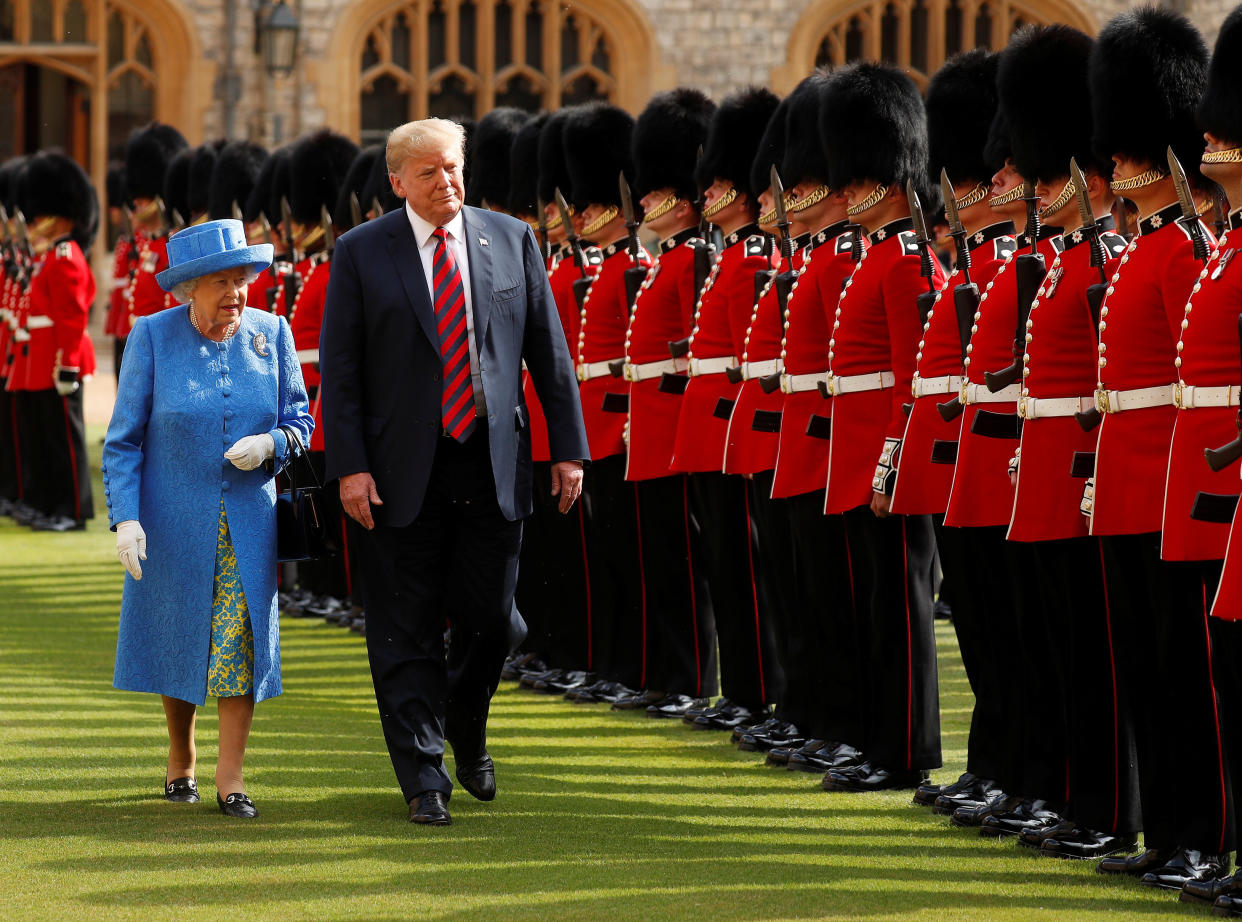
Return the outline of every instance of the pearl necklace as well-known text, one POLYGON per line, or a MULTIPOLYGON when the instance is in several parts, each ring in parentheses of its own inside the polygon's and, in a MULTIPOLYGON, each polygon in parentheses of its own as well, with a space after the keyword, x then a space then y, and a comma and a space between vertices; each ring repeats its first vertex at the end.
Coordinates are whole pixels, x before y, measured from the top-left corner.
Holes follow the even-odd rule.
MULTIPOLYGON (((202 330, 197 319, 192 301, 188 306, 189 318, 192 326, 196 332, 205 337, 210 339, 202 330)), ((234 335, 239 325, 239 321, 233 321, 227 327, 220 342, 228 339, 234 335)))

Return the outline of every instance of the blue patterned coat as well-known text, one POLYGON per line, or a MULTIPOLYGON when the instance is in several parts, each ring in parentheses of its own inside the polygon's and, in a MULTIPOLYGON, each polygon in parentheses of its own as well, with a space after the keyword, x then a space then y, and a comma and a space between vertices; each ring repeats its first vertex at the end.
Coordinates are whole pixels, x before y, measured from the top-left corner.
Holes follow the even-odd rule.
POLYGON ((278 468, 288 460, 288 443, 278 424, 295 428, 307 445, 313 424, 292 336, 286 320, 254 309, 244 309, 236 335, 216 344, 193 330, 183 305, 139 319, 128 338, 116 402, 103 450, 103 478, 111 528, 126 520, 138 520, 148 537, 141 582, 125 576, 114 679, 118 689, 158 693, 201 705, 205 703, 219 509, 223 497, 254 636, 254 694, 256 702, 281 693, 279 634, 276 587, 275 484, 262 467, 243 473, 222 456, 242 436, 271 432, 278 468))

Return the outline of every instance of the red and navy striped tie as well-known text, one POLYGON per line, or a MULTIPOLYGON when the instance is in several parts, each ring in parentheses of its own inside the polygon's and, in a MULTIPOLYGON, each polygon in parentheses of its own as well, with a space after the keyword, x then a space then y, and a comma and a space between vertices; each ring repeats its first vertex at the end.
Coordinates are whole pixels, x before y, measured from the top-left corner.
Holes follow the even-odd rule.
POLYGON ((438 228, 433 232, 436 242, 433 256, 434 302, 443 368, 442 381, 442 424, 444 431, 459 442, 464 442, 475 429, 475 410, 470 369, 470 359, 463 280, 447 244, 447 233, 444 228, 438 228))

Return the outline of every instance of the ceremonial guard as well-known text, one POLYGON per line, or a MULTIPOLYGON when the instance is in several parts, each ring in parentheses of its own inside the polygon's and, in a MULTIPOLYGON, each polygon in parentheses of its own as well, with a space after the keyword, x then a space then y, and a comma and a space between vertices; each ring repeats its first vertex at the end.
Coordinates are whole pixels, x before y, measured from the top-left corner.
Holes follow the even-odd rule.
POLYGON ((513 143, 519 130, 531 116, 522 110, 510 107, 496 107, 481 118, 475 130, 469 149, 469 181, 466 188, 466 203, 501 213, 509 213, 509 186, 511 178, 510 159, 513 143))
POLYGON ((230 142, 221 148, 214 162, 207 198, 207 219, 220 220, 244 215, 243 208, 255 187, 259 175, 268 158, 267 152, 262 146, 252 142, 238 140, 230 142))
POLYGON ((928 153, 924 103, 910 78, 889 64, 857 63, 834 72, 819 119, 828 162, 830 187, 846 192, 850 216, 865 229, 870 241, 839 296, 829 342, 827 391, 832 397, 832 428, 825 512, 845 515, 855 596, 860 600, 858 651, 861 663, 862 738, 844 741, 860 751, 857 763, 830 770, 822 782, 827 790, 868 791, 919 786, 941 761, 931 581, 934 538, 929 515, 892 515, 890 505, 906 420, 903 406, 910 391, 922 327, 918 295, 943 285, 943 272, 913 230, 911 189, 925 185, 928 153))
MULTIPOLYGON (((223 138, 215 141, 203 144, 196 148, 190 162, 187 180, 186 204, 189 210, 188 216, 190 224, 198 224, 208 220, 208 216, 214 173, 218 158, 226 143, 223 138)), ((234 217, 231 213, 224 216, 229 218, 234 217)))
POLYGON ((644 636, 647 631, 646 594, 641 560, 636 490, 624 480, 626 453, 623 435, 628 411, 628 383, 612 373, 624 365, 625 337, 634 298, 651 262, 637 235, 638 220, 627 181, 634 173, 631 149, 634 119, 618 107, 595 102, 573 110, 564 123, 564 145, 574 205, 585 221, 581 235, 600 245, 604 260, 580 303, 576 342, 571 341, 592 462, 590 476, 584 481, 583 502, 591 577, 592 665, 599 681, 570 693, 577 701, 614 700, 646 687, 644 636))
POLYGON ((357 226, 366 220, 363 198, 366 182, 377 161, 384 159, 384 145, 375 144, 361 150, 351 164, 341 185, 339 195, 332 212, 335 221, 342 232, 357 226))
MULTIPOLYGON (((1098 539, 1087 536, 1086 521, 1079 510, 1084 482, 1091 472, 1095 435, 1078 422, 1090 419, 1097 358, 1096 326, 1106 283, 1127 243, 1112 231, 1111 161, 1098 158, 1091 149, 1092 123, 1087 68, 1092 39, 1068 26, 1031 27, 1017 34, 1004 54, 999 88, 1012 128, 1016 163, 1022 175, 1037 178, 1041 221, 1064 228, 1062 250, 1050 261, 1025 323, 1025 352, 1018 412, 1024 422, 1016 460, 1017 482, 1008 537, 1021 562, 1016 583, 1019 599, 1036 590, 1046 603, 1022 625, 1022 648, 1031 669, 1040 669, 1039 707, 1029 707, 1045 762, 1053 762, 1044 776, 1050 789, 1021 792, 1053 801, 1067 819, 1050 825, 1050 817, 1032 818, 1021 831, 1021 842, 1051 856, 1088 859, 1133 849, 1140 824, 1130 714, 1114 680, 1117 652, 1112 640, 1112 609, 1106 594, 1098 539), (1030 82, 1049 72, 1058 73, 1060 92, 1053 119, 1025 108, 1030 82)), ((1039 756, 1028 746, 1028 759, 1039 756)))
POLYGON ((113 340, 113 366, 115 377, 119 380, 125 341, 129 327, 128 307, 129 287, 137 264, 138 254, 132 222, 129 217, 131 209, 125 189, 125 169, 123 163, 110 165, 107 175, 107 210, 110 225, 116 228, 115 245, 113 251, 113 266, 104 331, 113 340))
POLYGON ((697 290, 710 266, 711 249, 699 235, 700 216, 694 172, 697 152, 705 140, 715 105, 700 91, 682 88, 655 95, 636 120, 633 138, 634 195, 641 198, 644 225, 661 238, 655 263, 636 293, 625 336, 625 363, 621 372, 629 387, 625 479, 633 484, 639 512, 638 526, 640 559, 646 592, 645 679, 641 693, 616 700, 614 709, 681 708, 715 693, 717 686, 716 640, 711 595, 704 573, 701 526, 691 513, 687 475, 669 473, 686 369, 686 360, 672 358, 668 344, 685 340, 691 333, 697 290))
POLYGON ((28 312, 23 325, 29 336, 23 347, 26 353, 24 390, 30 417, 26 432, 33 438, 22 460, 32 468, 23 499, 41 515, 30 523, 34 530, 61 532, 82 529, 94 515, 89 460, 86 448, 82 385, 96 370, 94 350, 86 328, 96 291, 95 280, 85 256, 98 230, 100 212, 95 190, 81 167, 64 154, 41 152, 25 163, 21 199, 22 209, 30 223, 30 240, 38 259, 31 269, 28 312))
POLYGON ((1110 281, 1100 313, 1096 402, 1104 418, 1098 430, 1094 476, 1083 495, 1092 533, 1102 538, 1110 611, 1125 612, 1125 627, 1116 632, 1120 693, 1133 704, 1145 851, 1136 856, 1104 858, 1100 871, 1136 875, 1147 885, 1179 888, 1188 880, 1224 877, 1234 834, 1219 711, 1213 686, 1207 608, 1219 578, 1219 561, 1161 560, 1161 532, 1170 443, 1178 410, 1173 398, 1182 362, 1179 349, 1188 302, 1210 251, 1210 232, 1180 204, 1168 149, 1194 174, 1202 144, 1193 119, 1205 82, 1208 53, 1200 35, 1182 15, 1159 8, 1139 8, 1118 15, 1103 28, 1093 47, 1090 66, 1095 151, 1114 160, 1113 190, 1134 202, 1140 215, 1139 234, 1126 249, 1110 281))
POLYGON ((1013 222, 998 216, 990 206, 991 178, 999 164, 988 162, 987 143, 997 109, 996 82, 998 56, 979 48, 951 58, 930 80, 926 97, 931 177, 940 187, 955 248, 956 266, 936 296, 923 328, 912 387, 912 403, 902 445, 901 466, 891 506, 899 514, 932 514, 941 565, 954 587, 953 620, 966 673, 975 698, 968 739, 966 772, 954 783, 921 785, 913 800, 947 814, 963 804, 982 802, 991 792, 1008 752, 1005 688, 1011 680, 991 645, 995 612, 978 579, 960 529, 946 529, 943 524, 955 470, 962 416, 960 399, 964 363, 980 295, 1015 249, 1013 222))
POLYGON ((0 205, 5 210, 0 216, 0 239, 3 245, 3 274, 0 278, 0 515, 19 516, 24 512, 19 460, 20 446, 15 392, 8 387, 19 345, 14 339, 18 324, 19 279, 22 253, 13 233, 13 216, 18 209, 19 176, 25 159, 17 156, 0 165, 0 205))
POLYGON ((288 166, 289 148, 281 148, 271 153, 261 167, 251 191, 243 205, 243 216, 248 239, 273 245, 275 254, 272 264, 248 287, 247 306, 273 312, 285 281, 292 271, 291 256, 286 239, 275 230, 281 219, 280 199, 288 193, 288 166))
POLYGON ((675 716, 681 710, 683 719, 703 729, 729 729, 762 721, 781 691, 781 677, 772 644, 768 589, 759 564, 760 549, 754 537, 751 509, 751 485, 743 477, 721 473, 728 425, 741 382, 729 379, 728 370, 738 368, 755 300, 755 275, 772 269, 772 241, 758 229, 758 206, 750 187, 750 173, 761 137, 779 102, 766 89, 748 88, 727 96, 713 114, 702 158, 696 168, 696 182, 705 190, 702 216, 717 226, 723 235, 723 248, 698 295, 691 336, 670 349, 687 360, 690 379, 683 395, 670 470, 690 474, 691 505, 704 535, 704 560, 716 621, 723 698, 712 707, 649 711, 657 716, 675 716))

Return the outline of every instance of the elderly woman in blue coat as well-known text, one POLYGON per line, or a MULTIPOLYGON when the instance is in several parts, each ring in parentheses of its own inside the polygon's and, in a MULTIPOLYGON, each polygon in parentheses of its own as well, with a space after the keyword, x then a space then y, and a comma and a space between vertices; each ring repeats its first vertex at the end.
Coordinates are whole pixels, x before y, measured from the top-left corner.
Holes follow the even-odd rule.
POLYGON ((217 698, 220 737, 215 779, 219 809, 229 816, 254 817, 258 812, 245 792, 242 768, 255 703, 282 692, 276 582, 276 495, 272 473, 290 460, 289 429, 307 443, 313 425, 291 331, 285 319, 245 307, 247 286, 272 260, 271 245, 248 246, 240 221, 222 220, 190 227, 169 238, 169 267, 156 278, 181 304, 137 321, 131 333, 103 453, 103 475, 111 525, 117 535, 117 554, 126 569, 114 680, 116 688, 161 694, 170 741, 163 795, 172 802, 197 802, 195 711, 209 695, 217 698))

